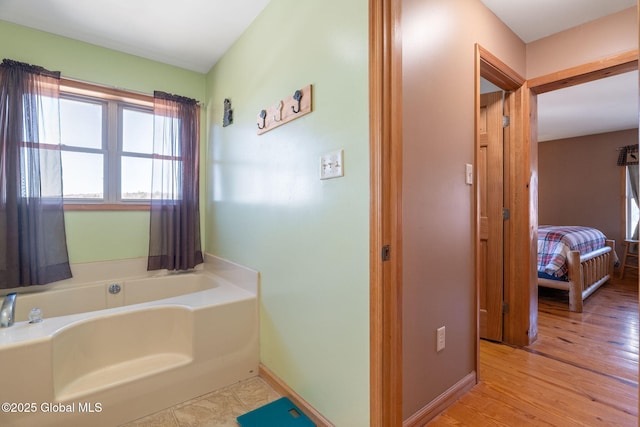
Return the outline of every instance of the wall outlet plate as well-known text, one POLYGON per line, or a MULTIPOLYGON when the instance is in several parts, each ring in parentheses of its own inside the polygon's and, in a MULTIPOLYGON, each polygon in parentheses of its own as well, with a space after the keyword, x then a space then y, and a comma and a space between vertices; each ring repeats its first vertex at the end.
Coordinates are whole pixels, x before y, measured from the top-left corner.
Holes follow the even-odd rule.
POLYGON ((344 169, 343 165, 344 157, 343 150, 341 149, 322 155, 320 159, 320 179, 322 180, 340 177, 344 177, 344 169))

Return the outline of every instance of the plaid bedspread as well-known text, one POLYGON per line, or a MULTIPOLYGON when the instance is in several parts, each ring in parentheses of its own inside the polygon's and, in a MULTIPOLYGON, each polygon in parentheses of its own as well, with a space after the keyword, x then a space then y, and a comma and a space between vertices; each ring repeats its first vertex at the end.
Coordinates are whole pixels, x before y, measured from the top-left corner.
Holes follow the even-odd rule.
POLYGON ((543 272, 559 278, 563 277, 568 273, 567 261, 566 263, 568 251, 577 250, 582 253, 586 253, 605 246, 606 237, 601 231, 592 228, 579 226, 539 226, 538 231, 538 263, 537 268, 539 272, 543 272))

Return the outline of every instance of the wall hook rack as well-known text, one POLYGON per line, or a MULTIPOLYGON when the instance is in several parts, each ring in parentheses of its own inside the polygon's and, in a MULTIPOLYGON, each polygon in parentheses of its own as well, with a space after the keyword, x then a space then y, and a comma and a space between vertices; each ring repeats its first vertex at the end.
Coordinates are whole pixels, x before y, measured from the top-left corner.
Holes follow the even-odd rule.
POLYGON ((284 99, 279 101, 265 110, 261 110, 257 117, 257 133, 260 135, 268 131, 305 115, 312 111, 312 85, 308 85, 296 91, 292 94, 284 99))

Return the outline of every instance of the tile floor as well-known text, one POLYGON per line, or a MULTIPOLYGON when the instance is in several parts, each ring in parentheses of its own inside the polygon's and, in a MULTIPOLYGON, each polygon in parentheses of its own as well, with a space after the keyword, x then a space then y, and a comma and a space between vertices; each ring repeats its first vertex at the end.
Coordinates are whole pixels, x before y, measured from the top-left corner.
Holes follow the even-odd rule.
POLYGON ((126 424, 120 427, 238 427, 236 417, 264 405, 281 397, 278 393, 273 390, 266 382, 259 377, 255 377, 199 397, 126 424))

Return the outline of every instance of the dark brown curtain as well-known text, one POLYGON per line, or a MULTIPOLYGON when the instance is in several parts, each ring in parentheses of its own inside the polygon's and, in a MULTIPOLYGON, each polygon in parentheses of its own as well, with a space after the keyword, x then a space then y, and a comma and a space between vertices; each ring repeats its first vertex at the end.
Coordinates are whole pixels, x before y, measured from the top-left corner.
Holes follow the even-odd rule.
POLYGON ((166 269, 171 270, 187 270, 203 262, 200 238, 199 190, 199 109, 196 100, 160 92, 154 92, 154 143, 150 235, 148 270, 166 269))
POLYGON ((0 66, 0 288, 6 289, 21 286, 40 285, 71 277, 71 272, 69 264, 64 221, 59 121, 59 73, 48 71, 40 67, 5 59, 0 66))

